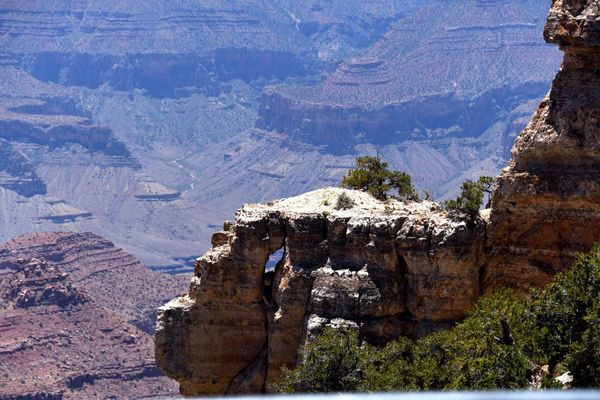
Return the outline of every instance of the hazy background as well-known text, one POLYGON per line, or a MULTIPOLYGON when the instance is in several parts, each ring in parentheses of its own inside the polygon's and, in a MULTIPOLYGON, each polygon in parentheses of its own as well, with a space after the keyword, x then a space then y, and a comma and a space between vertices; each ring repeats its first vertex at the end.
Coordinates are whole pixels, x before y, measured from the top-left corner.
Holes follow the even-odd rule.
POLYGON ((544 43, 542 33, 549 2, 540 0, 360 0, 116 1, 7 1, 0 8, 0 241, 26 232, 52 230, 91 231, 104 236, 138 257, 146 266, 175 272, 184 269, 209 246, 209 235, 243 203, 289 196, 337 183, 358 155, 378 153, 395 167, 411 173, 417 186, 443 200, 455 194, 464 179, 496 174, 506 164, 512 143, 547 90, 560 64, 559 50, 544 43))

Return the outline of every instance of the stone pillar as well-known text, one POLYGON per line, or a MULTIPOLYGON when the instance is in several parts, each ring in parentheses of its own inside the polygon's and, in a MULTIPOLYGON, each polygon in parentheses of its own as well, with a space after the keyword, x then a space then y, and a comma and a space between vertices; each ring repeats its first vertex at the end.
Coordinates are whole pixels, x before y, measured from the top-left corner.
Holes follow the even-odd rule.
POLYGON ((489 256, 483 280, 486 291, 490 292, 507 285, 525 293, 532 286, 542 286, 548 283, 556 273, 569 268, 577 253, 588 251, 593 243, 600 241, 600 7, 596 0, 553 0, 544 35, 548 42, 558 44, 565 55, 561 69, 544 99, 528 125, 518 138, 513 148, 513 156, 508 168, 499 177, 498 186, 492 197, 492 211, 487 244, 489 256))

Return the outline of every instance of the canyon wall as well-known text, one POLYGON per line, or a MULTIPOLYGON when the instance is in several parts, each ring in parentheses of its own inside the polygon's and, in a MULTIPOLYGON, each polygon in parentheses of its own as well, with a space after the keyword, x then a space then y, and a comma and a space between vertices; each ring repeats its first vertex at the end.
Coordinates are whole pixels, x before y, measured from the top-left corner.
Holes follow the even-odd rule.
POLYGON ((332 205, 343 190, 330 188, 262 205, 245 205, 225 231, 213 234, 212 249, 198 261, 188 294, 172 301, 159 309, 155 345, 157 365, 169 376, 177 380, 184 395, 262 392, 280 377, 282 365, 294 366, 302 343, 324 325, 344 326, 356 329, 364 340, 380 345, 399 335, 418 336, 461 320, 480 295, 507 286, 522 294, 547 283, 553 275, 568 268, 576 255, 600 240, 600 124, 600 83, 597 72, 600 65, 600 8, 595 0, 554 0, 544 34, 547 41, 559 44, 566 57, 550 91, 515 144, 512 159, 499 178, 491 199, 492 209, 482 213, 480 220, 469 223, 449 216, 435 203, 425 201, 418 203, 380 202, 361 192, 346 191, 356 205, 350 210, 336 210, 332 205), (280 249, 284 250, 273 271, 266 267, 268 259, 280 249))
POLYGON ((544 33, 547 41, 558 44, 565 53, 563 64, 551 87, 529 124, 516 141, 511 162, 498 179, 498 187, 492 198, 492 211, 487 244, 490 253, 484 281, 489 291, 505 285, 527 290, 531 286, 542 286, 549 282, 554 274, 568 268, 578 252, 585 252, 600 239, 600 146, 600 78, 597 71, 600 66, 600 10, 596 1, 554 0, 544 33))
POLYGON ((454 194, 461 181, 476 174, 495 175, 504 165, 515 137, 525 124, 559 65, 559 51, 540 40, 545 5, 538 0, 467 0, 458 3, 447 0, 318 0, 160 1, 85 1, 57 2, 16 0, 5 2, 0 10, 0 138, 11 144, 2 150, 20 155, 19 168, 7 172, 0 164, 0 213, 11 221, 0 228, 0 241, 33 231, 63 230, 91 231, 122 245, 146 265, 171 271, 190 270, 190 261, 207 250, 211 231, 242 204, 292 196, 337 183, 357 155, 380 153, 394 168, 409 171, 417 184, 442 200, 454 194))
MULTIPOLYGON (((558 61, 556 49, 538 40, 543 21, 540 17, 547 9, 541 1, 466 1, 449 5, 433 2, 402 20, 393 23, 384 36, 373 46, 358 57, 345 60, 319 84, 308 87, 279 85, 268 88, 262 93, 257 128, 287 133, 294 138, 311 143, 327 145, 329 151, 348 153, 358 144, 367 142, 377 145, 396 143, 411 139, 431 142, 443 135, 454 138, 471 137, 481 140, 482 133, 500 119, 515 120, 514 110, 528 100, 541 98, 547 89, 547 83, 556 72, 558 61)), ((514 137, 502 138, 511 145, 514 137)))
POLYGON ((52 233, 36 233, 16 238, 0 247, 0 399, 76 399, 135 398, 175 394, 176 386, 156 369, 152 354, 152 334, 154 326, 156 307, 167 299, 181 292, 188 279, 155 273, 142 266, 135 258, 116 247, 110 242, 93 234, 56 232, 52 233))

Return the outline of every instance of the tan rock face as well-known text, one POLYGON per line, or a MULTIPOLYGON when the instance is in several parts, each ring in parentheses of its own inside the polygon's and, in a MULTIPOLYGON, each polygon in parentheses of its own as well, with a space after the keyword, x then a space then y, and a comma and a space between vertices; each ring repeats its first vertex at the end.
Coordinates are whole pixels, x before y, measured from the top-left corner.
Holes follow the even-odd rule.
POLYGON ((507 170, 500 176, 498 188, 493 195, 491 221, 488 231, 488 246, 490 253, 484 279, 487 292, 502 286, 512 286, 524 291, 533 286, 546 285, 554 274, 569 267, 577 252, 587 251, 592 244, 600 240, 600 78, 598 71, 600 63, 600 38, 600 9, 597 1, 569 0, 554 0, 545 31, 546 40, 560 45, 565 54, 563 65, 550 90, 529 124, 517 140, 513 149, 513 158, 507 170))
POLYGON ((295 364, 299 349, 305 338, 326 324, 343 324, 355 327, 366 340, 375 343, 383 343, 401 335, 418 335, 447 325, 463 317, 479 295, 479 280, 483 247, 484 226, 452 221, 432 202, 405 204, 394 201, 384 204, 361 192, 345 191, 355 200, 356 208, 340 212, 327 204, 334 204, 341 189, 320 190, 267 205, 243 206, 229 232, 216 232, 213 249, 200 259, 188 295, 172 301, 160 309, 156 337, 156 361, 163 371, 180 382, 182 393, 187 395, 260 392, 280 378, 281 366, 295 364), (284 253, 273 272, 265 272, 265 265, 270 255, 281 248, 284 253))

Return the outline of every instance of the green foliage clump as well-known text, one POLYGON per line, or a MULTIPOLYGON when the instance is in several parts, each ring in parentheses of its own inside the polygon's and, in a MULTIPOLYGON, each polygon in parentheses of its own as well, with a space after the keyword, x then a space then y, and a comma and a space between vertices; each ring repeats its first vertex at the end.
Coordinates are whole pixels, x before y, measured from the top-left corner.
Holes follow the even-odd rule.
POLYGON ((600 387, 600 245, 595 245, 589 254, 579 256, 569 271, 557 275, 553 283, 544 289, 537 291, 531 299, 519 299, 509 289, 504 289, 491 296, 482 297, 466 319, 450 330, 440 331, 415 341, 402 337, 380 348, 361 342, 356 332, 338 333, 328 328, 305 347, 303 360, 294 370, 285 372, 283 389, 287 392, 375 391, 469 389, 474 390, 528 388, 541 365, 549 365, 550 373, 544 383, 546 387, 556 386, 554 378, 567 370, 572 373, 574 387, 600 387))
POLYGON ((508 290, 491 297, 482 299, 471 316, 452 330, 436 332, 418 341, 402 338, 392 341, 382 348, 359 342, 357 332, 339 333, 327 328, 304 348, 302 361, 296 369, 286 371, 282 391, 289 392, 370 391, 468 389, 516 388, 527 386, 532 373, 532 366, 520 347, 503 344, 496 338, 501 336, 500 320, 505 317, 520 330, 517 339, 523 343, 527 343, 525 329, 521 329, 525 309, 522 302, 508 290))
POLYGON ((474 220, 478 215, 479 211, 484 199, 485 193, 490 193, 494 182, 494 178, 487 176, 482 176, 476 181, 467 181, 462 184, 460 196, 453 200, 448 200, 446 203, 446 208, 450 211, 465 215, 474 220))
POLYGON ((303 349, 301 355, 302 361, 299 367, 291 371, 284 368, 284 380, 275 388, 279 391, 286 393, 315 393, 326 392, 355 391, 359 389, 361 380, 359 367, 362 357, 362 350, 359 343, 358 335, 354 330, 338 331, 330 327, 325 327, 315 340, 310 341, 303 349))
POLYGON ((354 201, 344 192, 342 192, 338 197, 336 201, 335 209, 340 210, 342 209, 345 210, 353 208, 355 205, 354 201))
POLYGON ((394 190, 399 198, 406 200, 418 200, 418 195, 416 190, 412 184, 412 179, 407 173, 388 169, 388 162, 382 161, 379 157, 365 156, 356 158, 356 168, 349 170, 341 182, 341 186, 350 189, 366 191, 376 198, 382 200, 387 199, 389 190, 394 190))
POLYGON ((600 317, 600 245, 596 244, 587 255, 580 255, 569 270, 556 276, 553 282, 542 291, 538 292, 531 303, 534 319, 534 330, 537 334, 538 352, 543 361, 549 365, 551 373, 561 364, 573 374, 573 387, 600 387, 600 331, 599 327, 600 317))

